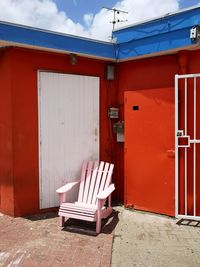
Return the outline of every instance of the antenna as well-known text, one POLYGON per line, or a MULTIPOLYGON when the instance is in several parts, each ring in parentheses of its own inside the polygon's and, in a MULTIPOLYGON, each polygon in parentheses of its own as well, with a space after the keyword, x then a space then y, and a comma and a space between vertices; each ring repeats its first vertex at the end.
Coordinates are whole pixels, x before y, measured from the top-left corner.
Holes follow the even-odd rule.
POLYGON ((116 18, 116 14, 117 15, 121 13, 129 14, 128 13, 127 11, 120 10, 115 8, 103 7, 103 8, 108 10, 113 11, 113 21, 109 22, 113 24, 113 28, 112 31, 114 31, 116 23, 121 22, 125 22, 128 20, 120 20, 116 18))

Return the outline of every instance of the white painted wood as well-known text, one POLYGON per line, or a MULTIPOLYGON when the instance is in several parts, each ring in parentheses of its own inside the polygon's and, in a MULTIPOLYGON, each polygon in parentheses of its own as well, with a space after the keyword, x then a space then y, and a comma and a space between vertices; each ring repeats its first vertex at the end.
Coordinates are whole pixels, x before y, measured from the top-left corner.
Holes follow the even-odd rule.
MULTIPOLYGON (((80 173, 83 160, 92 160, 99 159, 99 78, 87 76, 44 72, 38 72, 39 112, 39 136, 40 190, 40 209, 54 207, 59 205, 58 197, 55 190, 68 182, 72 182, 80 178, 80 173)), ((69 195, 68 201, 74 201, 77 197, 77 191, 69 195)))

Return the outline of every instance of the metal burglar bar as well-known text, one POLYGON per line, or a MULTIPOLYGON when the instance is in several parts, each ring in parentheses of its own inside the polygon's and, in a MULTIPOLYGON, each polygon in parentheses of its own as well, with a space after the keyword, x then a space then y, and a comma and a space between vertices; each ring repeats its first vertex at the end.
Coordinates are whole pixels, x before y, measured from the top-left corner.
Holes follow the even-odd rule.
POLYGON ((200 74, 190 74, 186 75, 176 75, 175 78, 175 151, 176 149, 175 160, 176 164, 175 169, 175 198, 176 216, 181 218, 190 219, 200 220, 200 214, 197 214, 197 147, 200 143, 200 139, 198 139, 197 132, 197 93, 200 88, 197 88, 197 80, 200 79, 200 74), (184 195, 184 213, 180 206, 180 196, 182 188, 180 186, 181 177, 180 168, 180 156, 181 150, 184 150, 184 195), (190 148, 191 150, 191 144, 193 147, 193 158, 189 160, 193 160, 193 178, 188 175, 189 170, 188 167, 188 153, 190 148), (192 197, 192 207, 193 205, 192 211, 188 212, 189 211, 188 202, 188 185, 191 181, 188 179, 192 179, 193 188, 192 197), (188 121, 191 120, 191 115, 189 119, 188 113, 189 109, 193 116, 193 137, 189 132, 188 125, 188 121), (184 112, 182 108, 180 112, 180 104, 179 100, 181 92, 184 96, 184 112), (188 102, 189 95, 193 95, 193 107, 190 106, 188 102), (181 120, 184 129, 180 129, 181 120), (192 86, 189 86, 189 82, 192 84, 192 86), (191 109, 193 108, 193 112, 191 109))

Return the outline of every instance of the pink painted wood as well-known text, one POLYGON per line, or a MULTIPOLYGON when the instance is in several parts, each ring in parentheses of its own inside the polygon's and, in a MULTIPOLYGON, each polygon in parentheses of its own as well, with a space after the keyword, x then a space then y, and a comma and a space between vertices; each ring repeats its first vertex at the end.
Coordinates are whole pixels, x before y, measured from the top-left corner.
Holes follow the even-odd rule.
POLYGON ((101 219, 107 217, 111 214, 112 210, 111 203, 111 194, 115 189, 114 184, 111 184, 111 180, 114 166, 113 164, 95 161, 84 161, 82 166, 81 177, 80 181, 74 182, 63 186, 56 191, 59 195, 60 203, 59 213, 60 219, 60 225, 63 226, 66 218, 72 218, 84 220, 89 221, 96 221, 96 233, 99 233, 101 229, 101 219), (74 187, 78 183, 80 183, 79 188, 78 200, 73 203, 65 203, 66 193, 74 187), (105 203, 108 197, 108 205, 106 208, 105 203))

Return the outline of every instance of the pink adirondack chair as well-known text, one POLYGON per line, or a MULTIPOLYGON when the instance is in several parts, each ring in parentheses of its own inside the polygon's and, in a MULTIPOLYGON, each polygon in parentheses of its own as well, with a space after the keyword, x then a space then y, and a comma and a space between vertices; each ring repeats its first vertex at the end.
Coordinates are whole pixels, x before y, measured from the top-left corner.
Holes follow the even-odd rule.
POLYGON ((56 191, 59 195, 60 203, 59 213, 60 219, 60 226, 64 226, 65 218, 72 218, 84 220, 89 221, 96 221, 96 233, 99 233, 101 230, 101 219, 107 217, 111 214, 112 210, 111 203, 111 194, 115 189, 114 184, 111 184, 111 181, 114 165, 112 164, 96 161, 90 161, 88 162, 84 161, 82 166, 81 179, 75 182, 69 183, 63 186, 56 191), (77 202, 71 203, 66 203, 66 193, 74 187, 77 183, 80 183, 79 187, 79 191, 78 198, 77 202), (108 197, 108 205, 106 208, 105 203, 108 197))

